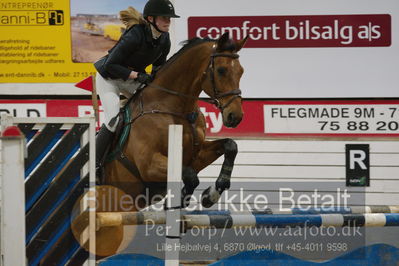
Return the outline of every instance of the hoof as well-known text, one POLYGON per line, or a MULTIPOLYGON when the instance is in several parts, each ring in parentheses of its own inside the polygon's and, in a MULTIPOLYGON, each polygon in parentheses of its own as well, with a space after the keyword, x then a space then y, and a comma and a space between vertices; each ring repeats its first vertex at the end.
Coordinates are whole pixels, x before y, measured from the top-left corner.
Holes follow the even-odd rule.
POLYGON ((220 198, 220 194, 212 187, 208 187, 202 194, 201 203, 203 207, 208 208, 212 207, 219 199, 220 198))

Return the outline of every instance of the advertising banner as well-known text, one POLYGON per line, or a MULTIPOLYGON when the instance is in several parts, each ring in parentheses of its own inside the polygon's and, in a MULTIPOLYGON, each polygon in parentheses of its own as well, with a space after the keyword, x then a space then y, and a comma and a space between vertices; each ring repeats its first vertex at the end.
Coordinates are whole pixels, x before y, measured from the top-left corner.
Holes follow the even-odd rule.
POLYGON ((394 0, 379 2, 369 0, 299 1, 294 0, 274 1, 249 1, 243 6, 242 1, 221 0, 217 1, 207 0, 199 2, 194 0, 175 0, 176 6, 182 14, 182 19, 176 21, 176 40, 195 37, 216 39, 226 32, 234 39, 249 37, 245 47, 240 53, 240 61, 245 70, 241 84, 244 97, 257 98, 345 98, 398 97, 397 89, 399 82, 395 69, 396 63, 399 59, 399 38, 395 30, 399 25, 399 2, 394 0))
MULTIPOLYGON (((216 39, 226 31, 233 39, 241 39, 248 35, 247 45, 240 52, 240 61, 245 70, 240 86, 245 98, 279 99, 340 98, 398 98, 397 90, 399 81, 396 71, 399 58, 399 38, 395 30, 399 25, 399 2, 395 0, 380 1, 364 0, 307 1, 287 0, 280 1, 260 0, 251 1, 243 8, 242 1, 234 0, 173 0, 176 12, 181 18, 173 19, 170 31, 172 43, 171 56, 181 48, 180 42, 195 37, 216 39)), ((75 88, 74 84, 94 73, 93 63, 104 55, 115 45, 125 28, 117 16, 120 11, 132 6, 141 12, 147 0, 84 0, 6 0, 0 2, 0 94, 61 95, 80 95, 88 93, 75 88)))
MULTIPOLYGON (((235 128, 224 127, 222 114, 218 108, 204 101, 200 101, 200 110, 205 118, 208 137, 223 137, 227 136, 234 137, 256 138, 281 137, 309 137, 314 136, 337 137, 399 137, 399 100, 381 101, 288 101, 254 100, 243 102, 244 117, 240 124, 235 128)), ((19 117, 81 117, 94 114, 90 100, 0 100, 0 113, 7 113, 19 117)), ((101 105, 98 126, 102 125, 104 118, 101 105)))
POLYGON ((189 17, 188 22, 189 34, 189 38, 200 37, 217 38, 223 32, 227 31, 235 39, 242 39, 248 35, 250 40, 245 48, 298 47, 366 47, 391 46, 391 16, 386 14, 382 15, 340 15, 294 16, 270 16, 202 17, 189 17))
MULTIPOLYGON (((141 12, 146 0, 129 1, 125 0, 118 1, 74 0, 9 0, 0 2, 0 83, 73 83, 69 86, 65 86, 65 92, 77 82, 95 73, 95 69, 92 63, 106 54, 109 49, 113 47, 123 31, 125 27, 118 18, 118 12, 132 5, 141 12)), ((40 89, 31 91, 29 84, 21 85, 27 94, 40 94, 40 89)), ((7 88, 7 84, 1 84, 3 89, 7 88)))

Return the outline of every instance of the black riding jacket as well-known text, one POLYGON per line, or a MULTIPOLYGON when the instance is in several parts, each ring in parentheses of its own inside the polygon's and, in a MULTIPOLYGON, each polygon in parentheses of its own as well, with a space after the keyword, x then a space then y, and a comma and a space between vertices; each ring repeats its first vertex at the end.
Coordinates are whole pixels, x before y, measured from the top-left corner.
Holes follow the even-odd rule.
POLYGON ((127 80, 132 70, 138 72, 144 72, 146 66, 153 64, 153 67, 157 67, 165 63, 168 54, 170 50, 171 43, 168 33, 162 33, 158 39, 153 39, 150 27, 148 25, 138 24, 125 31, 116 45, 108 51, 108 55, 103 57, 93 64, 102 77, 106 78, 127 80))

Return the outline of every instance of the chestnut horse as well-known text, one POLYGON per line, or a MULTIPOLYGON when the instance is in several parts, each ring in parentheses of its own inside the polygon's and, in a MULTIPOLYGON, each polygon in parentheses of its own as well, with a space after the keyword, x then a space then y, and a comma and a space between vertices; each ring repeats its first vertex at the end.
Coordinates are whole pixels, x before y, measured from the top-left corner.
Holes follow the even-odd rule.
MULTIPOLYGON (((204 191, 201 198, 203 206, 209 207, 216 203, 224 190, 229 189, 231 175, 237 150, 237 144, 231 139, 220 139, 212 141, 205 140, 205 119, 199 108, 197 102, 200 94, 203 90, 222 112, 223 124, 228 127, 235 127, 242 121, 243 113, 239 84, 243 71, 237 52, 244 46, 246 38, 240 41, 231 40, 226 32, 217 40, 201 39, 197 38, 190 40, 173 56, 166 63, 157 73, 156 78, 130 101, 131 119, 128 124, 131 128, 126 144, 122 151, 123 160, 114 160, 105 166, 105 184, 121 189, 133 199, 149 190, 151 195, 159 193, 164 195, 166 191, 168 147, 168 124, 181 124, 183 128, 183 168, 182 177, 184 186, 182 190, 183 194, 182 207, 188 206, 190 197, 195 189, 199 184, 198 173, 224 154, 224 161, 219 175, 214 186, 210 187, 204 191)), ((97 254, 108 255, 116 252, 116 248, 111 247, 113 242, 121 242, 122 228, 108 227, 97 231, 97 254)), ((144 207, 149 202, 141 202, 140 208, 144 207)))

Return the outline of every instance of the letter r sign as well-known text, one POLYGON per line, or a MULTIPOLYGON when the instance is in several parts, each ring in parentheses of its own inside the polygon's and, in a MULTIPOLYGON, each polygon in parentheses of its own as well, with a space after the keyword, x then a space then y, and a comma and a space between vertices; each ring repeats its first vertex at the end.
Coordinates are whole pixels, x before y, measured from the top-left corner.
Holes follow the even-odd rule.
POLYGON ((369 144, 346 144, 346 186, 370 186, 370 173, 369 150, 369 144))

